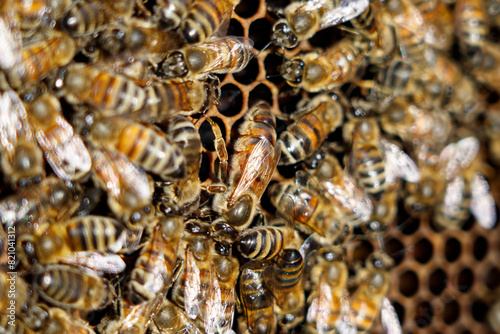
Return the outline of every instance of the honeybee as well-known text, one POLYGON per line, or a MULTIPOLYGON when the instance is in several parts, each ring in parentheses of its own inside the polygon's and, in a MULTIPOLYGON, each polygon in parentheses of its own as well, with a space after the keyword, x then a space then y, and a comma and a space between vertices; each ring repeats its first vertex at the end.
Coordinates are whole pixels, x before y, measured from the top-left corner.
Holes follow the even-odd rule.
POLYGON ((307 300, 308 306, 306 321, 306 333, 334 333, 337 331, 340 333, 357 333, 348 299, 348 278, 349 272, 345 260, 345 251, 338 247, 325 247, 320 250, 317 258, 317 262, 312 269, 310 277, 312 284, 312 290, 307 300))
POLYGON ((311 52, 304 54, 300 54, 285 62, 282 68, 282 76, 290 86, 295 87, 302 88, 308 92, 318 92, 324 90, 330 90, 352 81, 357 77, 358 71, 363 64, 369 47, 369 42, 365 39, 354 37, 345 37, 334 45, 322 53, 316 52, 311 52))
POLYGON ((282 165, 294 164, 305 159, 318 150, 323 142, 331 132, 341 125, 343 118, 343 108, 336 95, 321 94, 315 97, 292 115, 291 118, 296 119, 292 124, 288 126, 286 131, 282 132, 279 137, 278 144, 281 148, 281 158, 279 164, 282 165))
POLYGON ((70 7, 72 0, 66 0, 54 1, 46 0, 32 0, 30 1, 13 1, 21 24, 20 27, 24 38, 25 37, 29 37, 34 33, 36 29, 42 26, 49 26, 52 24, 52 20, 56 19, 70 7))
POLYGON ((125 221, 128 221, 131 216, 145 208, 146 206, 151 205, 154 189, 152 180, 145 172, 137 167, 126 157, 122 153, 111 150, 104 147, 92 148, 91 152, 93 165, 93 170, 92 177, 95 183, 100 187, 107 190, 107 203, 113 213, 125 221))
POLYGON ((17 317, 14 318, 14 320, 10 320, 10 319, 6 314, 0 313, 0 329, 3 333, 12 334, 22 333, 23 334, 36 334, 34 333, 36 332, 29 328, 26 323, 17 317))
POLYGON ((203 332, 194 321, 188 317, 184 311, 167 299, 163 301, 163 302, 157 313, 154 317, 154 324, 150 324, 149 329, 152 334, 172 334, 185 332, 195 334, 200 334, 203 332))
POLYGON ((349 238, 352 230, 349 224, 345 224, 342 214, 336 206, 324 195, 324 191, 316 180, 313 179, 311 175, 303 171, 298 171, 294 180, 287 180, 274 184, 269 187, 269 196, 272 204, 277 208, 277 212, 289 221, 293 221, 298 229, 307 234, 317 233, 322 241, 329 244, 336 243, 349 238))
MULTIPOLYGON (((11 55, 6 55, 8 59, 4 60, 0 65, 10 86, 16 89, 21 89, 28 86, 33 83, 45 78, 48 74, 57 68, 68 64, 73 58, 76 52, 76 48, 75 43, 72 38, 64 33, 55 30, 51 30, 46 37, 40 37, 25 45, 20 49, 14 46, 9 46, 11 55)), ((12 39, 13 38, 3 36, 2 38, 12 39)), ((1 30, 0 34, 7 34, 1 30)))
POLYGON ((491 21, 487 11, 485 1, 481 0, 461 0, 456 3, 454 11, 455 30, 461 50, 466 55, 471 55, 471 53, 477 52, 487 43, 489 38, 491 21))
POLYGON ((417 166, 409 156, 396 145, 386 140, 381 138, 380 129, 375 119, 371 118, 363 118, 361 119, 353 119, 344 126, 344 132, 348 137, 352 132, 352 148, 347 160, 348 167, 364 189, 377 203, 389 186, 395 182, 397 178, 402 178, 409 182, 417 183, 420 179, 420 173, 417 166))
POLYGON ((455 144, 449 144, 441 153, 440 158, 446 162, 445 175, 447 181, 445 190, 437 204, 434 216, 434 221, 440 228, 460 228, 469 216, 469 209, 481 227, 487 229, 491 229, 495 224, 497 219, 495 202, 490 190, 489 185, 483 173, 486 167, 483 155, 477 156, 479 148, 479 141, 474 137, 467 137, 460 140, 455 144))
POLYGON ((220 214, 231 226, 240 231, 245 229, 250 225, 255 213, 256 205, 264 192, 277 166, 280 155, 280 148, 276 144, 276 125, 274 116, 266 102, 261 102, 250 109, 245 116, 245 120, 239 129, 240 134, 234 145, 234 152, 231 159, 229 170, 228 188, 226 192, 214 196, 213 209, 220 214))
POLYGON ((70 186, 56 177, 49 177, 36 184, 5 198, 0 201, 0 220, 4 227, 15 226, 27 226, 35 229, 44 223, 69 217, 79 206, 78 200, 79 188, 70 186))
POLYGON ((192 44, 203 42, 217 31, 221 31, 226 26, 234 8, 241 0, 224 0, 220 1, 210 0, 199 0, 194 2, 189 10, 180 23, 180 31, 186 42, 192 44))
POLYGON ((488 140, 489 157, 491 158, 496 165, 500 164, 500 112, 496 110, 492 109, 487 112, 485 116, 484 127, 488 140))
POLYGON ((131 277, 129 283, 130 301, 135 304, 150 301, 160 292, 166 292, 171 282, 177 258, 177 250, 182 232, 183 228, 182 216, 177 216, 161 217, 157 217, 157 222, 152 234, 151 239, 147 245, 142 249, 140 254, 131 273, 131 277))
POLYGON ((217 73, 221 74, 238 72, 245 68, 253 57, 252 50, 253 43, 249 38, 228 36, 229 37, 212 37, 197 45, 186 45, 179 50, 169 53, 161 65, 162 73, 167 79, 179 77, 203 77, 210 73, 217 73))
POLYGON ((356 290, 351 297, 351 306, 354 314, 353 320, 357 328, 357 333, 365 333, 370 331, 374 327, 377 317, 381 314, 382 325, 392 333, 402 333, 401 326, 397 315, 387 296, 391 284, 389 270, 394 266, 394 262, 387 254, 377 251, 368 258, 366 263, 366 267, 360 270, 356 275, 357 282, 360 282, 356 290))
POLYGON ((174 29, 178 27, 185 16, 191 7, 194 2, 193 0, 157 0, 154 9, 155 15, 160 22, 160 28, 166 30, 174 29))
POLYGON ((303 280, 304 260, 300 252, 295 249, 285 249, 283 253, 277 260, 275 267, 269 267, 272 272, 272 280, 266 283, 271 290, 276 299, 276 312, 278 315, 278 323, 288 330, 291 330, 304 320, 305 310, 305 297, 303 285, 303 280))
POLYGON ((42 298, 57 306, 62 307, 88 311, 102 309, 111 303, 115 295, 115 291, 113 285, 106 279, 99 276, 96 272, 89 270, 84 271, 81 269, 65 265, 48 265, 35 275, 34 282, 34 286, 42 298))
POLYGON ((80 64, 71 64, 66 68, 66 72, 56 79, 54 83, 57 89, 60 89, 69 102, 74 104, 83 103, 90 105, 98 109, 101 115, 120 115, 124 114, 143 121, 153 120, 158 121, 164 120, 177 114, 187 115, 204 111, 212 106, 214 101, 218 99, 219 92, 217 79, 205 81, 170 81, 156 84, 143 88, 121 75, 114 75, 102 70, 97 65, 91 66, 80 64))
POLYGON ((2 289, 0 295, 0 307, 2 308, 2 312, 9 313, 13 309, 17 314, 21 314, 23 309, 27 305, 29 296, 28 293, 28 285, 23 278, 17 276, 17 273, 7 273, 2 269, 0 272, 0 286, 2 289))
POLYGON ((236 244, 237 248, 241 255, 252 260, 263 260, 261 261, 269 260, 275 257, 286 247, 288 239, 292 237, 291 233, 282 227, 268 226, 260 226, 249 229, 240 234, 236 244))
POLYGON ((424 21, 428 28, 426 32, 425 39, 426 43, 432 47, 444 52, 449 51, 453 43, 453 37, 454 29, 453 22, 454 18, 450 6, 440 1, 414 1, 416 7, 420 12, 424 21))
POLYGON ((186 160, 186 165, 187 175, 182 180, 167 184, 163 186, 162 202, 168 210, 178 214, 189 214, 198 208, 200 199, 201 183, 199 177, 202 147, 200 134, 191 121, 183 116, 175 116, 170 121, 166 131, 172 139, 173 143, 180 149, 186 160))
POLYGON ((338 161, 332 154, 326 154, 315 169, 311 171, 312 176, 316 178, 323 191, 322 193, 335 205, 342 214, 342 218, 351 226, 358 226, 362 223, 368 221, 372 215, 373 205, 369 197, 358 185, 353 176, 347 172, 343 170, 338 161))
POLYGON ((80 320, 70 316, 67 312, 59 308, 49 308, 47 312, 48 314, 48 318, 40 332, 44 334, 72 333, 87 334, 95 334, 94 330, 90 328, 87 324, 80 320))
POLYGON ((97 145, 101 145, 111 150, 115 150, 124 155, 134 163, 146 170, 158 175, 166 180, 180 179, 186 176, 186 164, 185 159, 180 150, 164 133, 155 128, 146 126, 126 118, 114 117, 96 120, 92 125, 90 132, 90 139, 97 145))
POLYGON ((45 175, 44 165, 42 153, 35 140, 30 124, 29 124, 26 111, 18 95, 12 90, 5 91, 0 99, 0 142, 2 154, 1 163, 3 175, 13 184, 18 184, 22 186, 38 180, 45 175))
POLYGON ((91 156, 79 135, 75 133, 73 127, 64 119, 61 106, 59 101, 54 95, 46 93, 41 95, 26 106, 31 123, 36 131, 36 136, 39 144, 45 152, 45 156, 55 173, 61 178, 65 180, 81 180, 89 174, 91 167, 91 156))
POLYGON ((363 13, 369 6, 369 1, 365 0, 346 1, 307 0, 290 3, 283 11, 285 17, 277 21, 274 25, 271 40, 278 45, 287 48, 293 48, 297 46, 300 41, 308 39, 320 30, 345 22, 349 21, 363 13))
MULTIPOLYGON (((25 261, 49 264, 60 262, 72 263, 77 262, 82 262, 77 257, 91 258, 91 254, 95 258, 97 252, 117 252, 121 250, 125 242, 126 235, 123 227, 115 220, 111 218, 98 216, 93 216, 89 215, 70 219, 64 222, 57 222, 35 231, 34 235, 23 235, 19 240, 19 244, 21 252, 26 257, 25 261)), ((89 261, 85 265, 89 268, 93 263, 100 267, 92 267, 92 269, 104 271, 118 272, 125 269, 125 265, 122 261, 118 260, 118 266, 110 267, 109 263, 112 259, 105 261, 107 255, 99 254, 102 259, 101 263, 97 263, 89 261)), ((112 258, 111 254, 107 256, 112 258)))
POLYGON ((265 281, 264 272, 269 263, 263 262, 251 261, 242 266, 239 286, 240 298, 246 320, 246 325, 250 333, 267 333, 272 334, 276 333, 277 322, 275 313, 273 309, 275 304, 274 298, 266 286, 265 281))

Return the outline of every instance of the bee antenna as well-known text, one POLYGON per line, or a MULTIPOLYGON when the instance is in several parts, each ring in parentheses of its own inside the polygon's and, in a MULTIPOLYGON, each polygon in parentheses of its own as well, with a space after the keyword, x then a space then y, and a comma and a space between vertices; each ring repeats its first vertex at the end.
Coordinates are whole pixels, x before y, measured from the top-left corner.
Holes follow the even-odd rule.
POLYGON ((272 44, 273 44, 273 41, 271 41, 265 45, 264 48, 263 48, 259 51, 255 57, 256 58, 264 51, 272 44))

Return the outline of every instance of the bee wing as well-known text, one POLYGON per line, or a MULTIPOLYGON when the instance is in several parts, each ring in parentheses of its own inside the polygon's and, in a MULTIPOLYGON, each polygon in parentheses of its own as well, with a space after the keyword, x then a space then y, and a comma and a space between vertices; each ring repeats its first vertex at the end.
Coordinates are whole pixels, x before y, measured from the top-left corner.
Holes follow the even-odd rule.
POLYGON ((385 156, 386 170, 386 181, 391 184, 395 183, 398 178, 401 178, 409 182, 415 183, 420 181, 420 172, 418 167, 414 161, 403 151, 396 145, 384 139, 381 140, 381 141, 385 156))
POLYGON ((23 104, 16 92, 12 90, 7 90, 2 95, 0 101, 0 142, 5 151, 9 152, 13 150, 19 136, 24 135, 25 139, 32 139, 32 133, 29 125, 26 120, 27 118, 27 114, 23 104))
POLYGON ((320 26, 322 29, 336 25, 336 24, 349 21, 355 18, 364 12, 368 8, 369 4, 369 0, 341 0, 338 5, 334 7, 331 11, 325 13, 322 17, 320 26))
POLYGON ((445 176, 448 181, 452 179, 463 169, 467 169, 470 165, 477 155, 479 151, 480 143, 478 139, 474 137, 461 138, 457 143, 450 143, 444 148, 440 154, 439 159, 440 164, 445 166, 445 176))
POLYGON ((473 178, 470 185, 471 189, 472 196, 470 204, 470 210, 478 222, 480 226, 486 229, 491 229, 495 224, 497 219, 495 202, 490 190, 489 186, 487 181, 481 173, 476 173, 473 178))
POLYGON ((162 304, 162 303, 165 298, 165 294, 159 293, 152 301, 144 302, 137 305, 133 306, 131 312, 127 315, 123 321, 119 331, 116 333, 141 333, 146 331, 149 325, 152 320, 154 315, 158 310, 162 304))
POLYGON ((185 257, 186 265, 185 267, 186 277, 184 294, 185 304, 185 311, 188 317, 192 319, 196 319, 198 315, 202 315, 202 306, 201 304, 204 292, 201 287, 201 275, 200 270, 197 265, 192 252, 189 248, 187 248, 185 257))
POLYGON ((319 334, 327 333, 332 330, 328 323, 328 319, 332 308, 335 303, 330 285, 326 281, 323 274, 319 280, 317 290, 318 288, 318 293, 312 300, 308 309, 307 314, 307 322, 316 324, 316 328, 319 334))
POLYGON ((277 166, 280 156, 280 151, 279 146, 273 147, 269 141, 262 138, 254 147, 248 158, 239 181, 229 200, 234 200, 240 196, 256 182, 261 185, 262 188, 266 188, 277 166))
POLYGON ((98 271, 101 271, 106 273, 117 274, 124 271, 126 267, 126 265, 122 258, 118 255, 114 254, 104 254, 96 252, 76 252, 70 256, 64 259, 64 262, 75 265, 82 266, 98 271))
POLYGON ((457 176, 450 182, 446 186, 445 192, 443 200, 443 210, 445 214, 452 216, 456 214, 455 210, 458 210, 461 202, 464 196, 465 187, 465 183, 463 177, 457 176))
POLYGON ((382 302, 381 317, 382 326, 386 330, 388 334, 402 334, 402 330, 400 322, 395 310, 388 298, 384 297, 382 302))
POLYGON ((2 51, 0 59, 0 68, 4 69, 9 69, 21 62, 22 40, 19 20, 17 18, 17 14, 14 9, 14 4, 3 4, 3 10, 7 11, 1 13, 0 22, 0 45, 2 45, 2 51))
POLYGON ((357 327, 354 318, 354 314, 350 306, 349 300, 349 296, 347 290, 344 290, 340 302, 340 308, 341 308, 339 317, 336 322, 335 326, 339 334, 357 334, 357 327))

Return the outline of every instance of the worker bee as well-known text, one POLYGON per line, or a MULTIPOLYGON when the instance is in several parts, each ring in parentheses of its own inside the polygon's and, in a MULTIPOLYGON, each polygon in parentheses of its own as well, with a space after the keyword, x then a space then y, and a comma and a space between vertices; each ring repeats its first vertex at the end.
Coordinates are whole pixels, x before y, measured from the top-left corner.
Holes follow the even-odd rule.
POLYGON ((358 185, 355 178, 350 174, 342 169, 337 159, 331 154, 326 154, 320 161, 316 169, 311 170, 311 174, 317 181, 321 187, 322 193, 337 207, 346 223, 352 226, 358 226, 362 223, 368 221, 372 215, 373 205, 369 197, 358 185))
POLYGON ((474 53, 479 51, 489 39, 491 21, 486 8, 485 1, 481 0, 461 0, 456 3, 454 11, 455 28, 455 32, 458 38, 459 45, 462 53, 469 56, 474 53))
POLYGON ((253 43, 250 39, 242 37, 212 37, 197 45, 186 45, 179 50, 169 53, 162 64, 162 74, 168 79, 179 77, 203 77, 210 73, 219 73, 219 74, 239 72, 246 67, 253 56, 251 51, 253 43))
POLYGON ((469 210, 482 228, 491 229, 495 224, 497 219, 495 202, 491 193, 489 185, 483 173, 485 166, 484 157, 477 155, 479 148, 479 141, 474 137, 466 137, 455 143, 450 144, 442 151, 440 156, 441 160, 446 162, 445 177, 448 182, 440 200, 437 204, 434 216, 434 221, 440 228, 460 228, 469 216, 469 210))
POLYGON ((84 321, 75 318, 71 316, 65 311, 59 308, 54 307, 50 308, 45 307, 47 315, 47 318, 44 322, 42 327, 39 332, 46 334, 70 333, 91 334, 95 334, 94 330, 89 327, 84 321))
POLYGON ((238 236, 237 244, 237 248, 241 255, 252 260, 263 260, 261 261, 269 260, 275 257, 286 247, 288 239, 293 237, 290 232, 285 229, 286 228, 271 226, 259 226, 245 231, 238 236))
POLYGON ((191 7, 194 2, 193 0, 157 0, 154 9, 155 16, 159 22, 160 29, 165 30, 169 30, 177 28, 191 7))
POLYGON ((113 117, 96 120, 92 125, 90 132, 90 138, 94 144, 104 146, 111 150, 115 150, 124 155, 132 162, 138 165, 144 169, 158 175, 166 180, 180 179, 186 176, 186 164, 185 159, 178 147, 162 132, 155 128, 146 126, 125 118, 113 117))
POLYGON ((121 153, 105 147, 92 147, 91 152, 92 160, 93 164, 92 177, 95 183, 100 187, 107 190, 107 202, 110 209, 116 216, 126 221, 134 214, 143 210, 146 206, 151 205, 154 189, 153 182, 146 172, 136 166, 126 157, 121 153))
POLYGON ((356 290, 351 297, 351 305, 354 316, 353 320, 357 328, 357 333, 365 333, 370 331, 374 326, 377 319, 380 313, 383 327, 388 329, 392 333, 402 333, 401 326, 397 315, 387 296, 391 284, 389 270, 394 266, 394 262, 387 254, 377 251, 368 258, 366 262, 366 267, 360 270, 356 275, 356 280, 360 282, 356 290))
POLYGON ((273 309, 275 304, 273 296, 266 286, 265 281, 264 272, 269 263, 263 262, 251 261, 242 266, 239 286, 240 298, 246 320, 246 325, 250 333, 265 333, 272 334, 276 333, 276 329, 277 325, 276 316, 273 309))
POLYGON ((64 119, 60 102, 53 94, 43 94, 27 105, 27 110, 31 122, 36 131, 36 135, 38 142, 44 151, 46 159, 56 174, 64 180, 77 180, 82 179, 89 174, 91 167, 91 161, 90 154, 79 135, 75 133, 73 127, 64 119))
POLYGON ((173 182, 163 185, 162 203, 169 212, 173 211, 178 214, 189 214, 198 208, 200 198, 201 184, 199 177, 199 173, 202 147, 200 134, 191 121, 183 116, 175 116, 170 121, 166 131, 172 139, 173 143, 180 149, 186 161, 187 176, 179 181, 173 182))
POLYGON ((34 333, 36 332, 29 328, 29 326, 23 321, 17 317, 14 318, 14 320, 10 320, 10 319, 6 314, 2 313, 0 313, 0 329, 3 333, 14 334, 20 333, 27 334, 36 334, 34 333))
POLYGON ((201 334, 202 330, 198 326, 193 320, 189 318, 183 310, 171 302, 167 299, 165 299, 158 311, 154 316, 154 323, 150 325, 149 329, 152 334, 172 334, 185 332, 195 334, 201 334))
MULTIPOLYGON (((38 262, 44 264, 50 264, 60 262, 74 264, 82 261, 78 257, 90 258, 99 252, 102 259, 101 263, 96 263, 99 267, 91 269, 105 271, 118 272, 125 269, 125 265, 121 259, 117 260, 118 266, 110 267, 109 264, 113 259, 106 260, 106 257, 112 258, 112 256, 102 254, 104 251, 117 252, 121 250, 125 242, 126 235, 124 229, 116 220, 107 217, 95 216, 86 216, 76 217, 63 222, 59 222, 51 224, 44 228, 37 229, 33 235, 24 235, 19 239, 20 253, 26 257, 24 261, 30 263, 38 262)), ((93 263, 89 262, 84 264, 88 267, 93 263)))
POLYGON ((269 187, 269 196, 272 204, 276 207, 279 214, 284 217, 286 221, 293 221, 298 229, 307 234, 317 233, 320 237, 321 243, 336 244, 344 240, 348 239, 352 232, 351 226, 346 224, 342 214, 338 208, 325 195, 325 191, 311 175, 303 171, 297 171, 295 179, 282 181, 274 184, 269 187))
POLYGON ((88 311, 101 309, 110 304, 115 296, 115 290, 112 284, 106 279, 99 276, 96 272, 89 270, 84 271, 78 268, 65 265, 49 265, 44 267, 35 276, 34 281, 34 285, 41 297, 56 306, 88 311))
POLYGON ((192 44, 203 42, 217 31, 221 31, 226 26, 234 8, 241 0, 224 0, 220 1, 210 0, 200 0, 194 2, 180 23, 180 30, 186 42, 192 44))
POLYGON ((13 1, 18 16, 21 24, 20 25, 23 37, 31 37, 38 28, 43 26, 48 27, 53 23, 52 21, 60 17, 69 7, 72 1, 68 0, 53 1, 47 0, 33 0, 29 1, 13 1))
POLYGON ((324 90, 330 90, 352 81, 357 77, 359 70, 363 64, 370 44, 364 39, 349 36, 344 38, 322 53, 316 52, 311 52, 304 54, 300 54, 285 62, 282 68, 282 76, 290 86, 295 87, 302 88, 308 92, 318 92, 324 90))
POLYGON ((245 116, 245 122, 241 125, 238 138, 234 145, 234 152, 230 163, 228 183, 229 187, 225 192, 214 197, 213 208, 216 212, 220 213, 228 223, 238 230, 244 230, 250 225, 255 213, 256 205, 264 192, 278 163, 280 155, 280 148, 276 144, 276 127, 275 118, 266 102, 261 102, 249 110, 245 116))
MULTIPOLYGON (((22 46, 22 50, 14 46, 9 46, 12 50, 6 54, 7 59, 3 61, 0 65, 10 86, 16 89, 21 89, 48 76, 51 72, 59 67, 67 65, 73 58, 76 52, 76 48, 75 43, 72 38, 64 33, 52 30, 44 37, 40 37, 22 46)), ((12 40, 10 36, 2 36, 5 38, 12 40)), ((9 34, 3 31, 0 34, 9 34)))
POLYGON ((18 184, 22 186, 38 180, 45 175, 43 158, 42 153, 35 140, 32 129, 28 121, 26 110, 18 95, 12 90, 5 91, 0 99, 0 142, 2 154, 1 161, 2 171, 6 178, 13 184, 18 184))
POLYGON ((344 1, 307 0, 294 2, 288 5, 283 11, 284 17, 276 22, 273 27, 273 33, 271 39, 277 45, 288 48, 293 48, 297 46, 300 41, 308 39, 320 30, 345 22, 349 21, 363 13, 369 6, 369 1, 365 0, 357 0, 348 2, 344 1))
POLYGON ((296 119, 292 124, 288 126, 286 131, 282 132, 279 137, 278 144, 281 148, 281 158, 279 164, 282 165, 294 164, 305 159, 318 150, 323 142, 331 132, 341 125, 343 118, 343 109, 336 95, 330 96, 326 94, 322 94, 315 97, 302 108, 296 111, 290 118, 296 119))
POLYGON ((312 290, 307 300, 308 306, 306 321, 306 333, 334 333, 336 329, 340 333, 356 333, 356 328, 353 322, 353 317, 348 298, 348 280, 349 272, 345 260, 345 251, 338 247, 333 247, 329 247, 321 248, 317 257, 317 262, 312 269, 310 277, 312 285, 312 290))
POLYGON ((129 288, 130 296, 129 300, 136 304, 141 302, 153 300, 156 295, 160 292, 165 292, 170 285, 176 263, 177 255, 177 250, 182 232, 183 226, 181 216, 174 216, 164 217, 158 216, 150 241, 142 250, 131 273, 129 288))
POLYGON ((69 216, 78 208, 79 204, 78 200, 79 190, 78 186, 72 187, 56 177, 48 177, 37 184, 33 185, 5 198, 0 201, 0 220, 4 227, 14 226, 18 226, 18 233, 21 226, 25 226, 31 229, 35 229, 47 222, 57 221, 69 216))
POLYGON ((420 173, 417 166, 409 156, 405 153, 396 145, 386 140, 381 138, 380 129, 375 119, 371 118, 366 118, 362 119, 353 119, 344 126, 344 134, 347 136, 352 133, 352 148, 347 160, 347 165, 360 184, 373 199, 378 202, 387 188, 399 178, 402 178, 409 182, 417 183, 420 179, 420 173), (352 126, 353 130, 349 131, 352 126))

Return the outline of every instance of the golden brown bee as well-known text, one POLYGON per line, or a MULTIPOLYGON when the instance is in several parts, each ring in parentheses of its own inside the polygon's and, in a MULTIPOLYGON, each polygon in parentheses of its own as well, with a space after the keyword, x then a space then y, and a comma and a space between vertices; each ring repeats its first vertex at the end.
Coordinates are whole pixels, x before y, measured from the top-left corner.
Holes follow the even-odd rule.
POLYGON ((26 110, 19 97, 14 91, 10 90, 4 92, 0 99, 0 142, 2 155, 1 160, 2 171, 6 178, 13 184, 18 184, 22 186, 38 180, 45 175, 44 164, 42 152, 38 146, 32 129, 28 121, 26 110))
POLYGON ((17 317, 15 317, 12 321, 6 314, 0 313, 0 330, 5 333, 12 334, 35 334, 36 332, 31 329, 26 323, 17 317))
POLYGON ((109 115, 119 115, 124 114, 143 121, 153 120, 158 121, 167 119, 177 114, 186 115, 204 111, 209 108, 218 97, 219 93, 217 78, 212 81, 169 81, 162 83, 158 83, 142 88, 124 76, 111 74, 103 70, 98 65, 90 66, 82 64, 71 64, 62 78, 56 80, 55 84, 58 89, 62 89, 64 95, 72 104, 85 103, 98 109, 100 114, 109 115))
POLYGON ((273 27, 273 33, 271 40, 278 45, 287 48, 293 48, 297 46, 299 42, 310 38, 318 31, 341 23, 349 21, 361 14, 369 7, 369 2, 365 0, 358 0, 346 2, 336 0, 332 1, 320 0, 322 1, 307 0, 290 3, 283 11, 284 18, 277 21, 273 27))
MULTIPOLYGON (((31 262, 38 262, 42 264, 50 264, 60 262, 72 263, 79 261, 78 256, 91 259, 92 253, 109 251, 116 252, 121 250, 125 242, 125 232, 123 227, 115 219, 106 217, 88 215, 70 219, 66 221, 54 223, 47 226, 47 228, 41 228, 35 231, 34 236, 26 235, 21 237, 19 241, 26 259, 31 262)), ((108 267, 104 261, 105 257, 103 256, 101 265, 97 268, 92 265, 90 261, 85 265, 96 270, 117 272, 125 269, 124 262, 117 264, 122 266, 108 267)))
POLYGON ((282 165, 294 164, 305 159, 318 150, 328 135, 341 125, 343 118, 343 108, 336 95, 321 94, 315 97, 290 117, 297 120, 287 127, 287 130, 281 133, 279 138, 278 143, 281 148, 281 158, 279 164, 282 165))
POLYGON ((234 152, 230 161, 228 187, 227 191, 214 197, 213 208, 216 212, 220 213, 228 223, 238 230, 244 230, 249 226, 255 214, 256 205, 264 192, 278 163, 280 155, 280 148, 276 144, 276 127, 275 118, 267 103, 261 102, 249 110, 245 116, 245 121, 240 128, 240 134, 234 145, 234 152))
POLYGON ((388 229, 395 220, 398 212, 398 201, 400 197, 401 187, 401 181, 397 181, 390 185, 382 195, 380 199, 374 206, 373 213, 370 221, 363 224, 362 229, 365 234, 370 234, 378 238, 388 230, 388 229))
MULTIPOLYGON (((51 30, 46 37, 40 37, 22 47, 22 49, 12 55, 12 62, 9 67, 8 60, 4 59, 2 68, 7 80, 12 88, 20 89, 25 87, 44 78, 51 72, 59 67, 67 65, 73 58, 76 52, 75 43, 72 38, 64 33, 55 30, 51 30)), ((11 46, 10 47, 15 49, 15 47, 11 46)))
POLYGON ((38 28, 42 26, 49 27, 53 19, 57 19, 71 5, 72 0, 62 0, 58 1, 42 0, 21 1, 13 1, 17 11, 21 25, 23 36, 30 36, 38 28))
POLYGON ((353 119, 344 126, 344 130, 347 137, 352 132, 352 148, 347 160, 348 167, 359 183, 374 200, 378 202, 383 194, 390 185, 394 183, 396 179, 403 178, 409 182, 418 182, 420 179, 420 174, 417 166, 409 156, 405 153, 396 145, 381 138, 380 129, 375 119, 371 118, 361 118, 359 119, 353 119), (349 131, 352 125, 353 130, 349 131))
POLYGON ((340 211, 325 194, 325 190, 321 188, 318 181, 314 179, 311 175, 302 171, 298 171, 294 180, 281 181, 270 186, 269 191, 271 203, 277 208, 277 212, 287 219, 286 220, 295 222, 298 229, 307 234, 317 233, 320 237, 320 243, 334 244, 342 243, 349 238, 352 232, 351 226, 345 223, 343 215, 340 211))
POLYGON ((70 216, 78 207, 78 195, 79 189, 70 187, 62 180, 56 177, 48 177, 37 184, 26 188, 14 194, 0 200, 0 220, 4 227, 13 226, 26 226, 29 230, 38 228, 42 224, 70 216))
POLYGON ((366 268, 361 269, 357 274, 356 278, 360 283, 351 298, 351 305, 353 313, 353 320, 357 328, 357 333, 369 333, 374 326, 379 315, 382 313, 382 320, 384 327, 398 333, 402 333, 400 323, 397 315, 387 296, 391 283, 389 270, 393 267, 394 261, 387 255, 381 252, 376 252, 367 259, 366 268))
POLYGON ((0 272, 0 285, 1 289, 0 298, 0 305, 3 313, 16 314, 21 314, 23 309, 28 302, 29 295, 28 294, 28 285, 23 278, 19 277, 15 272, 6 273, 3 269, 0 272))
POLYGON ((177 28, 191 7, 195 0, 158 0, 154 9, 155 13, 159 20, 161 25, 161 29, 168 30, 177 28))
POLYGON ((500 165, 500 112, 496 110, 492 109, 486 112, 484 123, 484 127, 488 140, 489 156, 496 165, 500 165))
POLYGON ((48 318, 39 332, 45 334, 71 333, 86 334, 95 334, 94 330, 93 330, 83 321, 71 316, 65 311, 59 308, 50 308, 47 310, 48 318))
POLYGON ((207 38, 212 36, 217 30, 224 29, 220 26, 225 26, 231 15, 234 8, 241 0, 223 0, 219 1, 211 0, 199 0, 194 2, 180 24, 180 31, 187 43, 193 44, 205 41, 207 38))
POLYGON ((183 116, 176 116, 171 119, 167 128, 167 132, 176 146, 180 149, 186 160, 186 167, 187 173, 186 177, 180 180, 163 186, 162 202, 166 208, 169 212, 172 211, 178 214, 189 214, 198 208, 200 199, 201 183, 199 177, 202 147, 200 135, 198 131, 191 121, 183 116))
POLYGON ((195 334, 199 334, 203 333, 196 323, 186 315, 186 313, 180 308, 168 300, 164 300, 158 311, 154 316, 154 323, 150 324, 149 329, 152 334, 172 334, 185 332, 195 334))
POLYGON ((313 286, 312 291, 307 300, 308 305, 306 333, 334 333, 343 329, 349 334, 353 329, 356 333, 355 325, 352 322, 352 317, 347 294, 349 272, 345 260, 345 251, 337 247, 325 247, 320 250, 317 258, 317 262, 312 269, 310 278, 313 286))
POLYGON ((242 265, 239 286, 240 298, 243 309, 247 327, 249 332, 263 334, 265 333, 272 334, 276 333, 277 322, 275 314, 273 309, 275 304, 274 298, 266 286, 265 281, 264 272, 269 263, 253 261, 242 265))
POLYGON ((291 233, 283 228, 271 226, 259 226, 245 231, 239 235, 236 246, 241 255, 252 260, 256 260, 263 261, 272 259, 276 256, 286 247, 288 239, 291 239, 291 233))
POLYGON ((35 277, 34 285, 41 297, 56 306, 88 311, 101 309, 110 304, 115 296, 115 291, 113 285, 106 279, 101 277, 95 272, 90 270, 84 271, 78 268, 65 265, 51 265, 43 267, 35 277))
POLYGON ((146 126, 126 118, 114 117, 101 119, 94 122, 90 131, 90 137, 93 143, 116 151, 124 155, 132 162, 138 165, 144 169, 158 175, 166 180, 180 179, 186 176, 186 164, 185 159, 178 147, 162 132, 155 128, 146 126))
POLYGON ((217 73, 219 74, 239 72, 246 67, 253 56, 251 51, 253 43, 250 39, 242 37, 229 37, 212 37, 197 45, 186 45, 181 49, 170 53, 162 63, 162 74, 168 79, 179 77, 188 77, 192 78, 199 77, 203 77, 211 73, 217 73))
POLYGON ((456 3, 454 11, 455 30, 461 50, 465 54, 471 55, 471 53, 479 51, 488 41, 491 28, 490 29, 491 23, 487 10, 485 1, 481 0, 461 0, 456 3))
POLYGON ((98 148, 92 148, 91 153, 93 165, 92 170, 92 177, 95 183, 100 187, 107 190, 107 201, 111 211, 118 217, 126 221, 135 213, 143 210, 146 206, 151 205, 154 189, 153 182, 146 172, 136 166, 126 157, 122 153, 103 147, 98 148))
POLYGON ((300 54, 285 62, 282 69, 282 75, 289 85, 295 87, 302 88, 308 92, 318 92, 324 90, 330 90, 352 81, 357 77, 358 71, 363 64, 370 44, 365 39, 354 37, 346 37, 322 53, 316 52, 311 52, 304 54, 300 54))
POLYGON ((445 52, 449 50, 453 43, 453 35, 454 31, 453 20, 453 13, 450 6, 440 1, 431 1, 417 0, 419 1, 414 1, 416 8, 420 11, 425 23, 428 27, 425 38, 427 44, 437 49, 445 52))
POLYGON ((182 217, 176 216, 163 217, 159 216, 150 241, 142 250, 131 273, 131 277, 129 283, 130 301, 136 304, 153 300, 160 291, 165 293, 170 285, 177 259, 177 250, 183 229, 182 217))
POLYGON ((27 110, 31 123, 36 131, 36 135, 38 142, 45 153, 45 156, 55 173, 61 178, 65 180, 77 180, 82 179, 89 174, 91 167, 91 160, 90 155, 85 145, 79 135, 75 133, 73 127, 64 119, 60 102, 53 94, 43 94, 27 105, 27 110))

